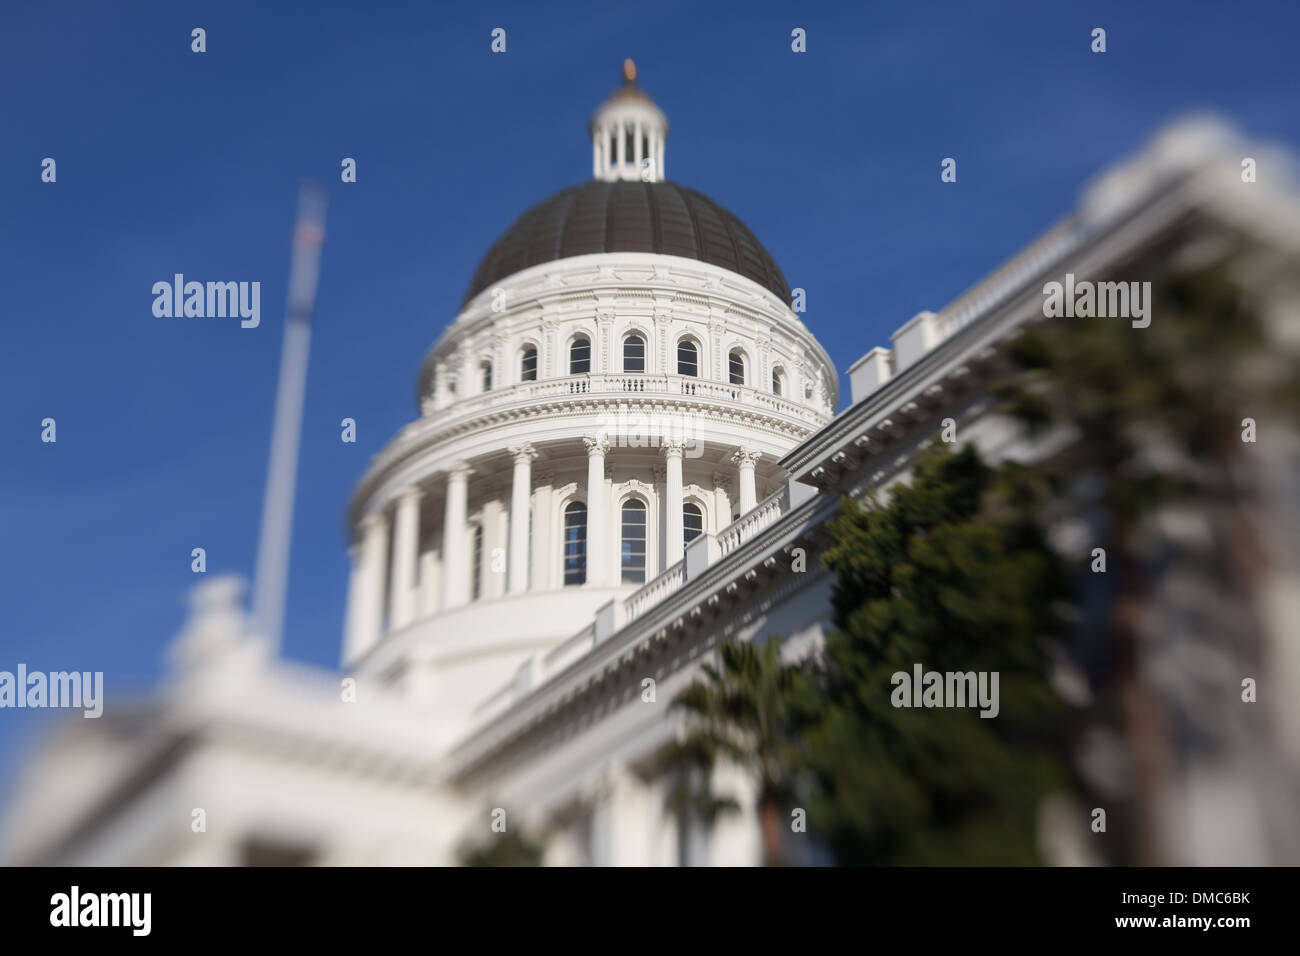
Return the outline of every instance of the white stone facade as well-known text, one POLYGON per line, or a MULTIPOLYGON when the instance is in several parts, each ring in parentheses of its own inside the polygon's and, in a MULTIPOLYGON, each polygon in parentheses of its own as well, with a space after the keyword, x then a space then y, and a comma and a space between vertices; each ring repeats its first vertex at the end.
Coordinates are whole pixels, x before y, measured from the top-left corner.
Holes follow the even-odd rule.
MULTIPOLYGON (((1300 209, 1293 190, 1226 196, 1239 145, 1193 150, 1183 129, 1105 179, 1085 195, 1079 211, 943 310, 920 313, 850 369, 854 401, 836 417, 836 376, 828 357, 786 303, 748 279, 701 261, 638 252, 578 256, 524 269, 472 299, 424 360, 416 382, 420 414, 375 457, 349 504, 352 560, 341 675, 310 672, 258 652, 229 588, 211 581, 176 649, 176 670, 153 705, 70 725, 32 768, 9 822, 6 859, 19 862, 163 864, 249 863, 249 845, 273 846, 314 863, 452 863, 461 840, 491 840, 491 810, 548 841, 547 863, 609 865, 756 864, 760 858, 751 781, 727 767, 716 783, 740 801, 743 812, 707 833, 670 817, 652 756, 681 726, 667 706, 721 639, 780 640, 789 659, 815 648, 829 623, 831 582, 816 560, 840 501, 906 478, 913 459, 947 416, 993 460, 1052 456, 1069 437, 1051 433, 1032 442, 997 411, 989 392, 1005 348, 1027 324, 1041 320, 1041 283, 1068 268, 1084 274, 1134 260, 1192 221, 1198 241, 1229 234, 1254 247, 1252 286, 1279 348, 1296 348, 1300 209), (566 513, 575 503, 585 510, 580 580, 565 533, 566 513), (681 341, 697 345, 695 375, 676 366, 681 341), (589 369, 571 367, 576 336, 587 336, 589 369), (199 806, 211 821, 203 838, 188 827, 199 806), (729 356, 741 349, 745 381, 732 382, 729 356), (641 505, 641 522, 625 522, 627 503, 641 505), (699 509, 698 527, 687 525, 686 505, 699 509)), ((1300 771, 1300 715, 1295 694, 1262 698, 1255 723, 1226 761, 1191 753, 1167 780, 1167 860, 1185 865, 1300 861, 1294 781, 1300 771), (1237 817, 1230 847, 1219 837, 1221 820, 1257 799, 1264 810, 1237 817)), ((1293 427, 1253 453, 1266 493, 1255 516, 1275 561, 1260 582, 1260 648, 1277 687, 1300 685, 1295 639, 1300 441, 1293 427)), ((1088 849, 1049 825, 1042 842, 1056 861, 1089 862, 1088 849)), ((1157 649, 1152 666, 1197 662, 1157 649)), ((593 172, 607 173, 597 140, 593 172)), ((1186 642, 1196 622, 1169 631, 1186 642)))
POLYGON ((527 269, 475 297, 432 349, 418 377, 421 418, 406 427, 376 458, 354 495, 351 512, 356 536, 344 660, 355 672, 398 683, 436 707, 450 734, 461 728, 467 702, 488 694, 530 652, 544 652, 572 634, 567 623, 632 592, 682 560, 686 541, 696 533, 717 534, 784 482, 778 460, 828 421, 839 396, 830 359, 787 304, 745 277, 697 260, 644 253, 609 253, 568 258, 527 269), (566 573, 566 515, 575 503, 585 508, 581 574, 566 573), (631 566, 621 555, 631 538, 644 537, 644 561, 631 566), (644 525, 627 519, 628 504, 645 509, 644 525), (473 650, 459 645, 460 633, 474 634, 473 650))

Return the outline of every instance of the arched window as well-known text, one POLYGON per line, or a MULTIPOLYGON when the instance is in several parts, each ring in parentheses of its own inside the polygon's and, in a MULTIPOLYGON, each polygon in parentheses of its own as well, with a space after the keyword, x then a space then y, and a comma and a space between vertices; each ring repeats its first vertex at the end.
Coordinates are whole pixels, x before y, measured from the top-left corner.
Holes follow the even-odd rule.
POLYGON ((645 371, 645 340, 639 335, 634 334, 626 337, 623 343, 623 371, 641 373, 645 371))
POLYGON ((734 349, 730 352, 729 359, 729 383, 735 385, 745 385, 745 358, 743 352, 738 349, 734 349))
POLYGON ((481 374, 481 390, 486 393, 492 389, 492 363, 484 361, 480 366, 481 374))
POLYGON ((591 370, 591 348, 590 341, 586 336, 580 335, 573 340, 569 352, 569 374, 573 375, 582 374, 588 374, 591 370))
POLYGON ((806 382, 804 386, 804 400, 810 400, 813 398, 813 386, 811 382, 806 382))
POLYGON ((584 503, 575 501, 566 506, 564 513, 564 549, 563 553, 564 585, 580 585, 586 582, 587 507, 584 503))
POLYGON ((688 544, 703 533, 704 525, 704 518, 702 510, 699 506, 693 503, 685 503, 683 507, 683 542, 688 544))
POLYGON ((526 346, 521 354, 520 381, 522 382, 537 381, 537 368, 538 356, 537 349, 532 346, 526 346))
POLYGON ((633 583, 640 584, 645 582, 646 572, 647 509, 644 503, 638 499, 632 498, 623 503, 622 512, 621 578, 623 584, 633 583))
POLYGON ((683 339, 678 343, 677 354, 677 373, 684 376, 697 377, 699 365, 698 349, 695 343, 688 339, 683 339))
POLYGON ((471 592, 471 600, 476 601, 480 599, 482 592, 482 570, 481 566, 483 554, 483 528, 481 524, 475 524, 473 528, 472 549, 472 557, 470 566, 471 592))
POLYGON ((784 381, 784 376, 779 368, 774 368, 772 374, 772 388, 773 394, 779 396, 783 395, 784 381))

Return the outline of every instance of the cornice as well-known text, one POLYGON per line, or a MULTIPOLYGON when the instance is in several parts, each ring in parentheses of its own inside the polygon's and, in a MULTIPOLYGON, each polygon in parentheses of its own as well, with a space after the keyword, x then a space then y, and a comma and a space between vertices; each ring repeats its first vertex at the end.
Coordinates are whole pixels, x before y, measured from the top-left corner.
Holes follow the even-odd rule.
POLYGON ((736 550, 723 557, 701 574, 541 685, 534 692, 482 726, 475 728, 449 755, 451 776, 463 783, 504 760, 513 765, 537 752, 554 735, 588 719, 595 699, 605 695, 633 671, 637 674, 675 660, 674 670, 696 659, 705 648, 697 646, 701 638, 710 638, 729 631, 765 610, 758 605, 776 603, 817 582, 825 574, 817 565, 776 585, 782 554, 817 537, 821 524, 837 510, 839 501, 832 496, 817 496, 794 508, 736 550), (692 646, 692 654, 679 653, 684 646, 692 646))
MULTIPOLYGON (((442 415, 410 423, 376 455, 354 492, 348 505, 349 526, 354 526, 362 517, 371 496, 393 472, 418 457, 434 453, 439 446, 487 428, 542 419, 560 421, 617 413, 621 407, 634 413, 660 409, 670 409, 694 415, 703 421, 766 432, 784 442, 800 443, 825 425, 829 419, 808 408, 806 421, 744 404, 730 404, 714 398, 671 394, 610 392, 605 394, 563 395, 500 406, 491 406, 458 419, 446 420, 446 412, 455 410, 455 405, 443 410, 442 415)), ((518 434, 502 438, 502 450, 519 443, 518 434)), ((576 429, 574 439, 582 438, 581 429, 576 429)))

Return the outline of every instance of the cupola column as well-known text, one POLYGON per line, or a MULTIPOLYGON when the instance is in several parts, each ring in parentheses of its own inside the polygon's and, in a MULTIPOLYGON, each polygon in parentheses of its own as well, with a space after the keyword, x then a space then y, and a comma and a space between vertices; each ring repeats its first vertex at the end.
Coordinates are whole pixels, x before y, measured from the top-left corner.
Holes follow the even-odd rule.
POLYGON ((467 552, 467 480, 472 471, 468 463, 462 461, 452 464, 448 470, 446 501, 444 516, 442 557, 443 579, 443 593, 440 607, 445 610, 463 605, 468 601, 468 592, 470 556, 467 552))
POLYGON ((390 629, 395 631, 409 625, 414 619, 415 601, 415 587, 419 555, 418 551, 420 490, 414 486, 409 486, 398 496, 394 525, 393 539, 391 585, 389 602, 390 612, 390 629))
POLYGON ((606 545, 609 519, 607 513, 605 473, 605 457, 610 443, 604 435, 583 438, 588 451, 586 557, 587 583, 600 586, 607 584, 610 559, 606 545))
POLYGON ((593 178, 610 182, 623 181, 638 181, 648 171, 648 181, 664 181, 663 164, 664 142, 668 133, 668 122, 664 114, 636 84, 636 66, 631 60, 625 60, 623 68, 623 87, 602 104, 590 121, 588 129, 593 141, 593 178), (648 170, 642 169, 641 162, 649 159, 648 170))
POLYGON ((508 580, 508 590, 510 594, 521 593, 527 589, 528 579, 529 520, 531 496, 531 462, 537 458, 537 452, 529 442, 508 449, 514 460, 513 481, 509 515, 508 580))
POLYGON ((752 510, 757 504, 756 496, 755 467, 757 460, 761 457, 761 453, 747 448, 740 448, 732 456, 730 460, 738 466, 739 476, 739 509, 742 516, 752 510))
POLYGON ((665 484, 665 506, 666 524, 665 535, 666 549, 665 566, 670 567, 683 559, 684 550, 683 499, 683 448, 681 442, 670 440, 663 443, 663 451, 666 461, 665 484))
POLYGON ((388 546, 388 520, 381 510, 366 516, 362 523, 360 544, 352 550, 356 560, 351 581, 347 617, 347 632, 345 636, 345 662, 351 662, 365 655, 379 640, 382 631, 383 603, 383 587, 388 546))

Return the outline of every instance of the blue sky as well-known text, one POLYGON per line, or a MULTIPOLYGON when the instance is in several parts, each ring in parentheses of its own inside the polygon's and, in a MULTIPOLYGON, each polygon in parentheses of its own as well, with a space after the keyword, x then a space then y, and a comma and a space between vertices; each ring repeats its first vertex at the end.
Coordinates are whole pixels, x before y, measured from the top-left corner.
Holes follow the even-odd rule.
MULTIPOLYGON (((328 186, 330 210, 307 393, 286 632, 286 654, 328 667, 337 664, 347 577, 343 506, 370 458, 414 414, 413 379, 423 356, 453 316, 480 256, 526 207, 591 174, 586 118, 618 84, 622 58, 635 57, 644 87, 669 115, 668 176, 711 195, 746 222, 808 298, 806 321, 841 371, 922 308, 939 309, 1070 209, 1083 182, 1174 116, 1204 107, 1222 112, 1250 135, 1298 146, 1296 3, 703 4, 701 2, 476 4, 473 12, 444 12, 438 3, 11 3, 0 20, 0 279, 6 296, 0 314, 0 670, 104 670, 112 699, 148 689, 156 679, 162 650, 182 623, 192 547, 206 548, 209 572, 251 573, 263 491, 296 185, 308 177, 328 186), (248 331, 233 321, 154 318, 150 287, 178 271, 196 279, 262 282, 262 326, 248 331), (939 161, 958 158, 958 183, 940 184, 939 161), (357 158, 358 183, 338 182, 342 157, 357 158), (356 445, 338 440, 342 417, 358 420, 356 445), (1090 53, 1089 31, 1108 30, 1108 53, 1090 53), (206 28, 208 52, 190 53, 190 29, 206 28), (507 29, 507 54, 489 52, 492 28, 507 29), (58 443, 40 443, 42 418, 57 419, 58 443), (790 30, 807 30, 808 53, 790 52, 790 30), (57 183, 40 183, 40 161, 57 160, 57 183)), ((0 711, 0 781, 35 724, 30 712, 0 711)))

